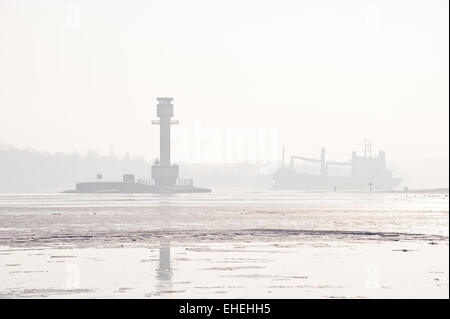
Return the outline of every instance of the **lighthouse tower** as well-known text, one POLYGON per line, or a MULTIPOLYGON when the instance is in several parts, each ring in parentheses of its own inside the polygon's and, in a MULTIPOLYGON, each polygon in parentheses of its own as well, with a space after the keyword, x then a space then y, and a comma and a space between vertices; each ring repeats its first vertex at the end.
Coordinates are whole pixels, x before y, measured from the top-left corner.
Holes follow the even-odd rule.
POLYGON ((160 160, 153 165, 152 166, 152 177, 155 182, 155 186, 162 188, 170 188, 174 186, 178 178, 178 174, 179 170, 178 165, 171 165, 170 132, 170 126, 173 124, 178 124, 178 121, 171 120, 173 113, 173 103, 172 105, 173 98, 157 98, 158 103, 157 106, 157 116, 160 120, 152 121, 152 124, 160 125, 160 160))

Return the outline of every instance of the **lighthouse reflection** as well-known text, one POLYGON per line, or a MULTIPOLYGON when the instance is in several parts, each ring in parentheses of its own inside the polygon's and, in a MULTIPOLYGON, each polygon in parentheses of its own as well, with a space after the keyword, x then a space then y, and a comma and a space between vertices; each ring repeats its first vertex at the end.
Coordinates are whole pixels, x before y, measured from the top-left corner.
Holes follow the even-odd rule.
POLYGON ((170 281, 172 277, 171 261, 171 257, 170 252, 171 254, 170 245, 170 239, 161 239, 159 245, 159 266, 157 269, 157 279, 161 281, 170 281))
POLYGON ((159 225, 158 229, 164 234, 159 241, 159 255, 158 264, 156 267, 156 278, 158 282, 158 290, 171 290, 173 272, 171 262, 171 244, 169 231, 171 227, 172 221, 172 210, 174 208, 170 206, 170 197, 162 196, 160 206, 158 206, 159 218, 159 225))

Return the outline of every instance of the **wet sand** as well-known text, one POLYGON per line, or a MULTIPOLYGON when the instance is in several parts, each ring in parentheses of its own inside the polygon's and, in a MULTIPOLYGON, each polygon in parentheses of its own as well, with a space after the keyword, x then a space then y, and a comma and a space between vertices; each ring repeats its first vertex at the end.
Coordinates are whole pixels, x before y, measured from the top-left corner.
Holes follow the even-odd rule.
POLYGON ((262 193, 161 197, 106 195, 99 197, 56 194, 24 195, 0 195, 0 298, 280 298, 449 298, 448 195, 419 194, 415 195, 391 194, 275 193, 262 193))

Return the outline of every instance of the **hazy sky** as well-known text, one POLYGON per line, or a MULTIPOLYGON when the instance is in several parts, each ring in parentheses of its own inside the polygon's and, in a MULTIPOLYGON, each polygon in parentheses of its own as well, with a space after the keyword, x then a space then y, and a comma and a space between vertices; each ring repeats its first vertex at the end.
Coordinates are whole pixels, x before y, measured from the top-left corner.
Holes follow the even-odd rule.
MULTIPOLYGON (((112 147, 118 156, 128 150, 131 154, 152 158, 158 153, 158 128, 149 124, 156 116, 156 96, 174 96, 175 116, 181 123, 176 129, 185 141, 191 138, 196 127, 208 128, 216 133, 202 133, 213 145, 226 138, 228 130, 241 130, 245 137, 264 139, 266 135, 277 140, 276 158, 282 155, 279 146, 285 144, 287 154, 318 156, 322 146, 327 146, 329 156, 334 159, 347 159, 354 149, 361 150, 365 138, 373 140, 375 149, 385 149, 388 159, 400 165, 407 160, 433 159, 448 165, 449 67, 448 0, 401 1, 233 0, 222 1, 204 0, 132 0, 38 1, 0 0, 0 143, 51 151, 83 152, 89 149, 108 154, 112 147)), ((177 160, 196 161, 189 152, 177 152, 177 160)))

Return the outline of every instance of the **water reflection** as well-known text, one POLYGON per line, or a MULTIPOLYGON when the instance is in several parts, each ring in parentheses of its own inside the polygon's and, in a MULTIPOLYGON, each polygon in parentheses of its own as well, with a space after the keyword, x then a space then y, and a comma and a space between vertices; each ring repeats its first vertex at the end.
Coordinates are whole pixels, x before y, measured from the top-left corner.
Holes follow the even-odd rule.
MULTIPOLYGON (((171 243, 169 235, 165 237, 160 238, 159 243, 159 261, 158 265, 156 269, 156 278, 158 282, 157 286, 159 291, 171 290, 172 286, 173 269, 171 263, 171 243)), ((159 230, 163 231, 167 234, 171 228, 172 224, 172 208, 169 202, 163 201, 158 208, 159 214, 159 230)))
POLYGON ((170 249, 170 239, 161 239, 159 245, 159 266, 157 270, 157 276, 158 280, 164 281, 168 281, 171 280, 172 276, 170 249))

